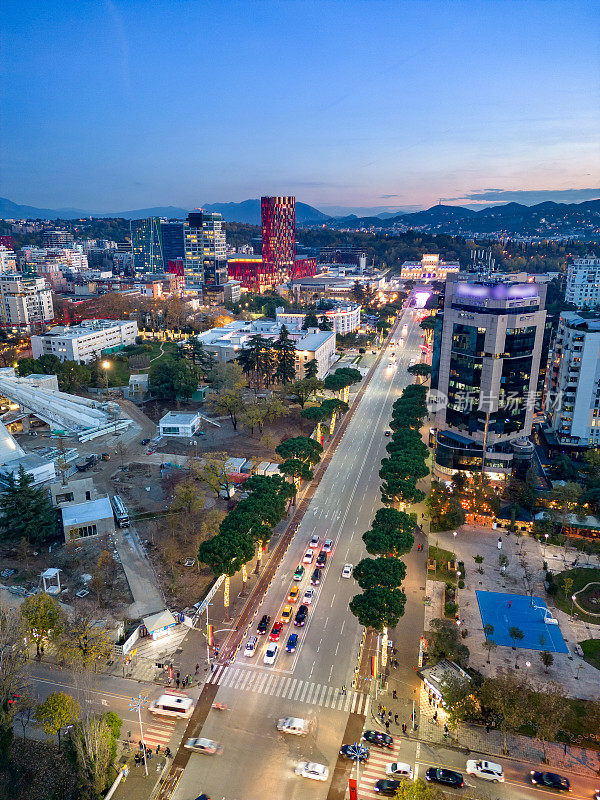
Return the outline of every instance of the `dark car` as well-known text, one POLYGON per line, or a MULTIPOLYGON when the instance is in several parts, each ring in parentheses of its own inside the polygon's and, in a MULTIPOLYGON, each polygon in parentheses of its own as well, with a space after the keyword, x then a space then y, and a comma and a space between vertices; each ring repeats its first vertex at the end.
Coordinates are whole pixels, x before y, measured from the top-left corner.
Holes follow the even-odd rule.
POLYGON ((371 743, 382 747, 393 748, 393 737, 386 733, 374 730, 366 730, 364 733, 362 738, 371 743))
POLYGON ((289 653, 295 653, 298 641, 298 634, 294 633, 288 637, 286 645, 286 651, 289 653))
POLYGON ((530 774, 531 783, 539 786, 543 788, 547 788, 562 791, 570 791, 570 783, 568 779, 556 773, 536 771, 531 771, 530 774))
POLYGON ((321 550, 317 556, 316 565, 317 568, 323 568, 326 566, 327 558, 327 553, 323 550, 321 550))
POLYGON ((315 568, 312 574, 311 579, 311 584, 314 586, 319 585, 320 583, 322 573, 320 568, 315 568))
POLYGON ((449 769, 435 768, 432 767, 426 770, 426 780, 440 783, 446 786, 450 786, 458 788, 462 788, 464 785, 464 780, 462 774, 458 772, 449 769))
POLYGON ((294 623, 295 626, 304 626, 305 624, 308 613, 308 607, 305 605, 300 605, 296 613, 294 623))
POLYGON ((149 438, 145 438, 141 441, 141 445, 144 446, 148 445, 149 444, 151 440, 149 438))
POLYGON ((261 635, 265 635, 267 631, 270 621, 270 615, 264 614, 257 626, 257 633, 261 635))
POLYGON ((269 637, 270 641, 278 641, 280 637, 283 626, 282 622, 276 622, 272 629, 269 637))
POLYGON ((359 748, 357 757, 355 749, 353 745, 346 745, 341 746, 339 753, 340 757, 362 762, 368 761, 370 754, 369 749, 361 745, 359 748))
POLYGON ((400 786, 400 781, 396 780, 388 779, 380 779, 375 783, 374 787, 374 791, 386 796, 394 797, 396 793, 400 786))

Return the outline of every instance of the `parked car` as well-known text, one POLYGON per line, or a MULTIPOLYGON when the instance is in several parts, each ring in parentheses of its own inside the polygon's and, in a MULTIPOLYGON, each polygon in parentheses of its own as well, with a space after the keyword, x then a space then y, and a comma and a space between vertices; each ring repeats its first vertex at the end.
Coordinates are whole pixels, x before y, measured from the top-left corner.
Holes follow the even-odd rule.
POLYGON ((504 782, 503 767, 497 763, 481 760, 468 760, 466 763, 466 771, 467 773, 495 783, 504 782))
POLYGON ((145 438, 141 440, 141 445, 144 446, 148 445, 150 443, 151 439, 149 438, 145 438))
POLYGON ((530 774, 531 783, 540 787, 552 789, 560 791, 570 791, 570 783, 568 779, 556 773, 536 771, 532 770, 530 774))

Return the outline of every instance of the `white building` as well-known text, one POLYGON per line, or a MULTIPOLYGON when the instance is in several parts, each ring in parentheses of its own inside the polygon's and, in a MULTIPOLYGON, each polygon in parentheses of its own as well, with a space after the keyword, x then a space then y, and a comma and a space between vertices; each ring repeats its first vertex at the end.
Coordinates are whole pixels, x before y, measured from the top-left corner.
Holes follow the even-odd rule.
POLYGON ((11 273, 15 273, 17 270, 17 265, 16 256, 13 250, 1 245, 0 246, 0 274, 11 273))
POLYGON ((198 413, 188 412, 183 412, 179 413, 170 411, 159 420, 159 432, 160 436, 165 436, 190 438, 200 429, 202 420, 202 415, 198 413))
POLYGON ((61 361, 70 360, 87 363, 97 359, 102 355, 120 350, 127 345, 135 344, 138 334, 137 321, 101 320, 87 320, 75 326, 55 326, 46 334, 30 337, 34 359, 44 354, 52 354, 57 356, 61 361))
POLYGON ((0 274, 0 316, 2 326, 10 328, 18 328, 25 331, 29 331, 37 324, 44 325, 52 321, 54 314, 51 292, 44 278, 28 277, 18 273, 0 274))
MULTIPOLYGON (((314 311, 318 319, 324 316, 330 323, 333 331, 339 335, 343 335, 358 330, 360 323, 361 306, 355 303, 343 303, 337 305, 332 309, 323 311, 318 309, 314 311)), ((283 307, 276 308, 276 317, 277 323, 300 328, 303 326, 307 313, 301 312, 285 311, 283 307)))
MULTIPOLYGON (((197 340, 219 361, 230 361, 235 359, 248 343, 252 336, 259 335, 264 338, 274 340, 279 336, 283 325, 273 320, 263 320, 248 322, 234 321, 223 327, 213 328, 197 335, 197 340)), ((335 359, 336 332, 327 332, 312 328, 306 331, 290 326, 288 330, 290 338, 294 343, 296 350, 296 370, 299 378, 304 377, 301 368, 314 358, 318 364, 317 376, 323 378, 335 359)))
POLYGON ((460 267, 459 262, 441 262, 439 254, 424 254, 420 262, 415 262, 405 261, 402 265, 400 275, 400 280, 437 281, 445 281, 449 273, 459 273, 460 267))
POLYGON ((573 264, 568 266, 565 296, 565 301, 576 305, 578 309, 600 307, 600 258, 588 256, 589 257, 574 259, 573 264))
POLYGON ((88 262, 87 255, 79 248, 62 248, 58 247, 40 248, 30 246, 24 247, 21 251, 21 257, 22 263, 28 265, 33 268, 40 268, 41 271, 48 271, 52 265, 57 265, 66 272, 70 272, 77 273, 88 268, 88 262))
POLYGON ((585 319, 575 312, 561 312, 559 323, 550 359, 546 400, 546 410, 550 417, 550 423, 559 443, 585 446, 597 446, 600 442, 600 319, 585 319))

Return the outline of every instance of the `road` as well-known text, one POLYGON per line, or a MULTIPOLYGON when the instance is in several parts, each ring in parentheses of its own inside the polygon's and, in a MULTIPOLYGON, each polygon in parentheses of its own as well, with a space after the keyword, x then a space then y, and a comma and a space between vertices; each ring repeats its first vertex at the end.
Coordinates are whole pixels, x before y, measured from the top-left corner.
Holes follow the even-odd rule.
MULTIPOLYGON (((414 310, 405 310, 396 338, 400 337, 403 323, 409 331, 392 367, 388 356, 383 357, 361 402, 322 479, 295 536, 260 605, 251 632, 262 615, 270 614, 272 624, 280 615, 293 581, 294 570, 301 562, 311 536, 334 539, 334 548, 303 629, 286 624, 279 643, 280 651, 274 667, 262 664, 268 637, 261 637, 257 654, 246 659, 241 648, 231 665, 217 669, 210 680, 218 686, 217 701, 228 705, 228 712, 210 711, 201 733, 224 744, 224 753, 219 757, 192 755, 175 792, 175 800, 192 800, 202 792, 228 800, 261 800, 266 796, 307 800, 326 797, 329 785, 298 778, 293 771, 299 760, 313 760, 330 766, 330 780, 349 715, 368 716, 370 697, 349 687, 346 695, 341 693, 342 683, 350 687, 358 657, 362 630, 348 610, 348 603, 358 590, 356 582, 340 577, 345 562, 356 564, 365 554, 361 535, 368 528, 380 502, 378 470, 387 440, 384 434, 391 417, 392 405, 411 378, 405 371, 411 359, 418 357, 422 334, 414 320, 414 310), (290 715, 310 720, 311 730, 307 737, 287 736, 276 731, 277 718, 290 715), (299 633, 300 643, 296 654, 285 653, 285 641, 291 631, 299 633)), ((302 594, 309 586, 313 565, 307 565, 303 579, 297 583, 302 594)), ((422 625, 411 633, 417 647, 422 625)))

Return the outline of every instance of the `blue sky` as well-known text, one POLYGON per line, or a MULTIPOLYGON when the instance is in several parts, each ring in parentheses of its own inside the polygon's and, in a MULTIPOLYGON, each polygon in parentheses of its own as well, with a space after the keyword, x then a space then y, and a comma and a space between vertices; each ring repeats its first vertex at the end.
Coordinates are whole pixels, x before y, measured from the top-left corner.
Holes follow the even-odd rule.
POLYGON ((598 196, 600 157, 600 1, 418 0, 99 0, 4 0, 0 13, 3 32, 0 194, 16 202, 55 208, 68 206, 115 211, 166 204, 194 207, 204 202, 237 201, 263 194, 295 194, 298 199, 325 209, 329 206, 426 207, 443 199, 456 204, 555 199, 578 201, 598 196))

